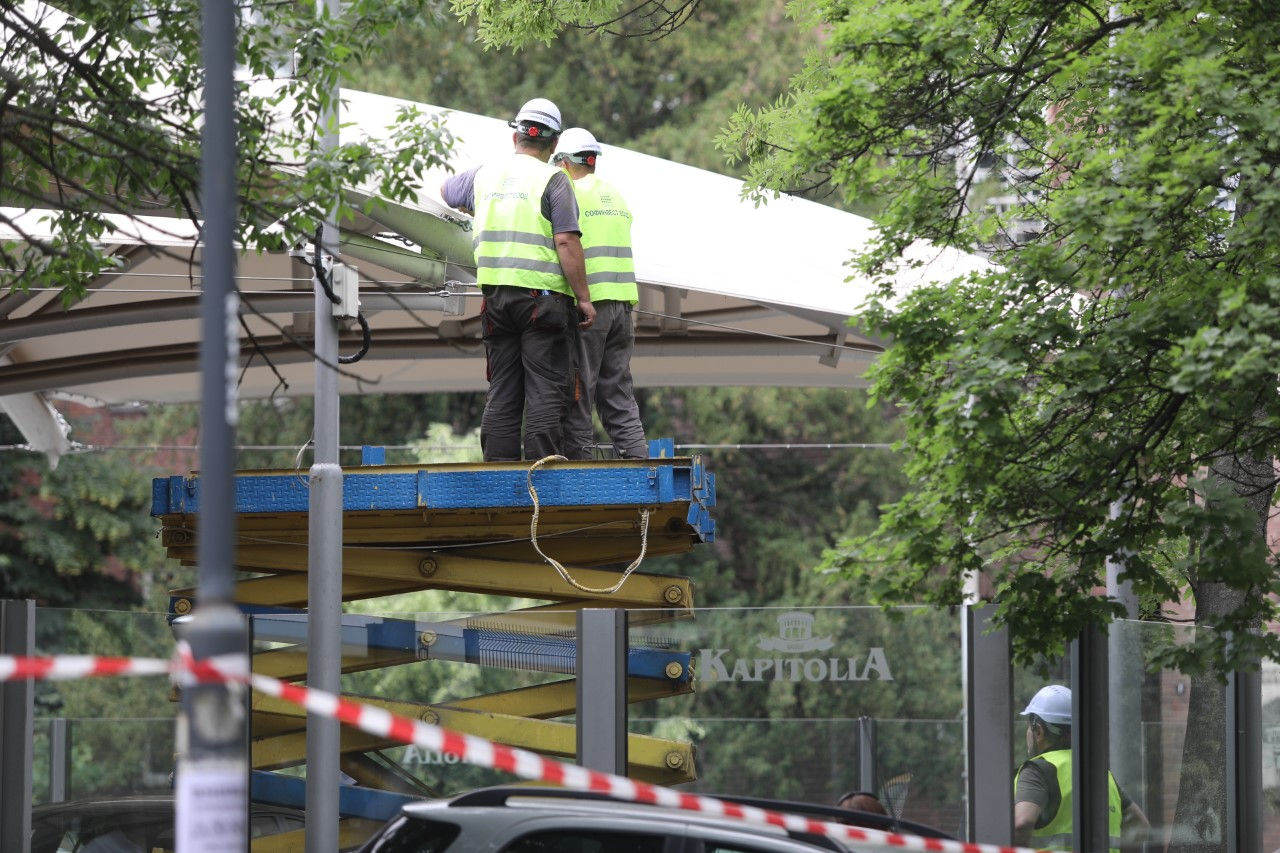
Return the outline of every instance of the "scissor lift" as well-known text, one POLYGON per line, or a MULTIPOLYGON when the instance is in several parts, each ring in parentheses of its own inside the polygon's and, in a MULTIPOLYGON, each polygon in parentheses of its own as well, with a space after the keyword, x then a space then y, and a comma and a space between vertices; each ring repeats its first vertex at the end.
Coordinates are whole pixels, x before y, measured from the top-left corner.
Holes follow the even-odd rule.
MULTIPOLYGON (((618 583, 620 568, 638 557, 682 553, 714 538, 715 481, 698 457, 674 457, 671 440, 651 441, 651 459, 547 463, 530 473, 530 463, 457 463, 403 466, 368 464, 344 470, 342 592, 344 602, 433 588, 545 600, 541 607, 440 622, 344 615, 342 672, 346 673, 433 659, 569 675, 566 679, 478 696, 458 696, 432 705, 389 697, 355 697, 395 712, 551 756, 571 759, 576 751, 574 725, 555 719, 576 713, 574 611, 585 606, 624 607, 632 611, 632 624, 687 618, 693 605, 693 586, 687 578, 634 571, 615 593, 600 592, 618 583), (563 564, 570 581, 538 553, 538 549, 563 564), (529 527, 537 509, 536 544, 529 527)), ((306 679, 308 483, 302 471, 241 471, 236 477, 238 604, 250 616, 256 645, 271 645, 253 656, 254 671, 297 682, 306 679)), ((269 772, 305 763, 305 712, 269 697, 254 696, 252 720, 252 758, 255 798, 283 801, 296 796, 296 784, 269 772)), ((348 795, 342 812, 348 818, 380 821, 413 788, 400 769, 378 755, 391 742, 343 728, 341 769, 359 783, 361 796, 348 795)), ((155 479, 152 514, 160 519, 168 555, 190 565, 195 562, 201 479, 196 475, 155 479)), ((689 653, 657 648, 631 648, 628 654, 628 702, 638 702, 692 691, 689 653)), ((658 784, 676 784, 697 778, 690 743, 633 734, 628 736, 628 775, 658 784)), ((194 590, 172 592, 170 614, 181 617, 192 610, 194 590)), ((254 851, 286 849, 290 840, 277 836, 255 842, 254 851)), ((366 829, 354 819, 349 829, 357 836, 366 829)))

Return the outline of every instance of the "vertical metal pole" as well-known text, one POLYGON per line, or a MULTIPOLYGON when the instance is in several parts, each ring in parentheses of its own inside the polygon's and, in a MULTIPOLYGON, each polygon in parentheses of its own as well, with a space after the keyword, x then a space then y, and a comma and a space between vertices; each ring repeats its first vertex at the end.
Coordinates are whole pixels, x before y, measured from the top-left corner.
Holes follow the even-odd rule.
MULTIPOLYGON (((234 604, 235 476, 236 385, 238 370, 238 299, 235 288, 236 140, 234 93, 236 6, 217 0, 204 0, 202 7, 202 45, 205 67, 205 119, 202 132, 201 197, 204 246, 200 360, 202 389, 201 408, 200 489, 197 606, 182 633, 195 661, 225 656, 228 664, 248 674, 248 650, 244 622, 234 604)), ((246 850, 248 842, 248 730, 244 687, 218 683, 186 684, 177 726, 176 847, 178 853, 246 850)))
POLYGON ((50 721, 49 734, 49 789, 48 794, 49 802, 56 803, 65 801, 68 797, 70 771, 70 744, 69 721, 64 718, 55 718, 50 721))
POLYGON ((1262 841, 1261 678, 1258 668, 1237 669, 1229 674, 1226 692, 1226 809, 1227 853, 1249 853, 1263 849, 1262 841))
MULTIPOLYGON (((1143 788, 1143 742, 1141 734, 1143 669, 1141 639, 1137 625, 1119 623, 1112 625, 1107 636, 1109 685, 1109 736, 1112 747, 1109 768, 1119 783, 1145 808, 1145 792, 1143 788)), ((1138 600, 1130 581, 1121 581, 1120 576, 1124 569, 1124 556, 1119 553, 1105 560, 1107 597, 1125 606, 1126 619, 1135 620, 1139 616, 1138 600)), ((1124 501, 1116 500, 1110 506, 1110 518, 1117 519, 1124 510, 1124 501)))
POLYGON ((1108 697, 1107 648, 1105 630, 1090 623, 1072 644, 1070 653, 1072 692, 1073 848, 1078 853, 1093 853, 1110 848, 1108 824, 1108 697))
POLYGON ((876 723, 875 719, 867 716, 862 716, 858 718, 859 748, 859 788, 864 791, 874 793, 878 791, 878 781, 876 771, 877 741, 876 723))
MULTIPOLYGON (((341 659, 341 588, 343 531, 342 471, 338 464, 339 431, 338 353, 338 326, 328 299, 317 280, 315 290, 315 379, 314 416, 315 462, 310 471, 308 590, 308 686, 336 694, 340 691, 341 659)), ((338 848, 338 816, 340 765, 340 731, 338 721, 308 714, 306 742, 307 767, 305 853, 331 853, 338 848)), ((319 118, 322 131, 320 150, 329 152, 338 146, 337 90, 331 91, 331 105, 319 118)), ((320 251, 336 259, 338 252, 336 198, 320 234, 320 251)), ((340 14, 339 0, 316 0, 317 17, 333 20, 340 14)))
POLYGON ((1014 765, 1012 711, 1012 669, 1008 628, 992 629, 991 618, 994 608, 989 606, 965 607, 966 736, 967 816, 967 839, 971 841, 1008 846, 1012 844, 1012 786, 1010 774, 1014 765))
POLYGON ((602 772, 627 775, 627 707, 626 700, 627 618, 625 609, 583 608, 577 614, 577 764, 602 772))
MULTIPOLYGON (((34 723, 34 687, 31 679, 0 683, 0 850, 16 853, 31 853, 32 762, 34 723)), ((0 600, 0 653, 28 657, 35 652, 35 603, 31 600, 0 600)))
MULTIPOLYGON (((341 620, 341 586, 340 565, 342 501, 342 470, 337 464, 316 462, 310 469, 309 557, 308 662, 307 685, 336 694, 340 691, 341 620), (339 520, 336 539, 332 525, 334 516, 339 520)), ((337 720, 308 714, 306 737, 307 765, 305 844, 307 853, 329 853, 337 849, 340 757, 340 730, 337 720)))

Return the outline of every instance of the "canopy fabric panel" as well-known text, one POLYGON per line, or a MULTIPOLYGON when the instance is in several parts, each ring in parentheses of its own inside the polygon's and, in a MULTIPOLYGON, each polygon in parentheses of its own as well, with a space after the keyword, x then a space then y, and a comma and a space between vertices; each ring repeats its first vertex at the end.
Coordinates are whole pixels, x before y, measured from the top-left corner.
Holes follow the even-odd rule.
MULTIPOLYGON (((744 197, 740 181, 606 144, 597 172, 622 190, 634 215, 634 249, 641 294, 633 369, 637 386, 782 386, 855 387, 884 344, 846 325, 873 285, 846 265, 853 251, 871 239, 869 220, 812 202, 783 196, 759 205, 744 197)), ((119 267, 89 283, 86 297, 67 308, 56 290, 0 294, 0 395, 7 411, 43 412, 49 398, 64 396, 102 404, 191 401, 199 399, 198 340, 201 269, 196 226, 175 218, 116 219, 103 244, 119 259, 119 267)), ((341 225, 341 262, 358 269, 363 309, 372 327, 372 348, 361 362, 342 368, 341 394, 479 390, 486 387, 468 217, 444 206, 437 189, 449 172, 437 169, 412 204, 395 204, 353 187, 348 196, 362 211, 341 225)), ((311 395, 315 367, 309 349, 313 302, 310 268, 288 255, 245 252, 240 255, 242 398, 311 395)), ((510 155, 513 141, 505 120, 415 104, 422 113, 442 113, 456 141, 451 166, 455 171, 510 155)), ((406 102, 367 93, 343 91, 343 138, 382 135, 406 102)), ((919 263, 897 282, 902 290, 951 279, 986 265, 981 258, 921 245, 912 249, 919 263)), ((6 209, 29 235, 48 233, 47 211, 6 209)), ((23 424, 44 423, 30 441, 57 454, 60 443, 47 435, 48 418, 23 417, 23 424)), ((341 353, 356 352, 361 336, 354 322, 340 336, 341 353)), ((0 228, 0 239, 18 239, 18 230, 0 228)))

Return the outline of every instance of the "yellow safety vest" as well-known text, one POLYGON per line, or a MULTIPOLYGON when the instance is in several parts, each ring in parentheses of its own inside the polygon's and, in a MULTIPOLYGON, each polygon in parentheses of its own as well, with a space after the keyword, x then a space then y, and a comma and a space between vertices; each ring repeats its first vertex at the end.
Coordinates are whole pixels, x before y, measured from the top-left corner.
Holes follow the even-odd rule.
POLYGON ((504 285, 539 290, 551 290, 572 296, 555 247, 551 224, 542 214, 542 197, 549 180, 560 170, 529 155, 517 154, 503 164, 481 167, 474 176, 475 213, 474 238, 478 285, 504 285))
MULTIPOLYGON (((1068 749, 1046 751, 1037 757, 1046 761, 1055 769, 1060 795, 1060 802, 1058 810, 1044 827, 1032 829, 1032 845, 1041 849, 1071 850, 1073 825, 1072 808, 1072 752, 1068 749)), ((1114 777, 1108 772, 1108 833, 1111 853, 1119 853, 1122 827, 1122 813, 1120 793, 1114 777)), ((1021 773, 1021 767, 1014 779, 1015 792, 1018 778, 1021 773)))
POLYGON ((614 300, 635 304, 638 300, 631 244, 632 215, 620 193, 611 185, 591 173, 573 182, 580 212, 579 219, 582 236, 587 280, 592 300, 614 300))

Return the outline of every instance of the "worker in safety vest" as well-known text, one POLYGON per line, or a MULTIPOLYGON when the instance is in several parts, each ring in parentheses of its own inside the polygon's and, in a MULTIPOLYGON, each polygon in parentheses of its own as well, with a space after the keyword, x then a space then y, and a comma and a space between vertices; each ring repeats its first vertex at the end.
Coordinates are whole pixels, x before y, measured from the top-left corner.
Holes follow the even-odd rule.
POLYGON ((597 317, 595 324, 578 335, 578 380, 565 427, 566 455, 571 459, 590 459, 595 445, 592 414, 593 405, 618 455, 624 458, 647 458, 648 448, 634 393, 630 364, 634 343, 632 310, 638 299, 631 245, 632 216, 620 191, 594 174, 603 148, 585 128, 568 128, 560 138, 554 160, 572 179, 579 207, 586 276, 597 317))
MULTIPOLYGON (((1019 769, 1014 780, 1014 844, 1045 849, 1072 850, 1072 808, 1073 791, 1071 739, 1072 703, 1070 688, 1059 685, 1048 685, 1037 692, 1021 714, 1029 718, 1026 736, 1029 759, 1019 769)), ((1139 851, 1150 825, 1140 807, 1120 789, 1113 776, 1108 771, 1108 832, 1111 852, 1139 851)))
POLYGON ((489 385, 481 427, 481 444, 485 461, 519 460, 523 457, 537 459, 562 453, 563 422, 574 386, 573 364, 578 327, 589 328, 596 319, 586 280, 577 204, 569 178, 549 162, 562 126, 559 109, 548 99, 536 98, 525 103, 512 122, 514 151, 510 158, 451 176, 440 188, 446 204, 474 214, 474 237, 477 281, 484 296, 481 313, 489 385), (521 443, 522 415, 525 435, 521 443))

